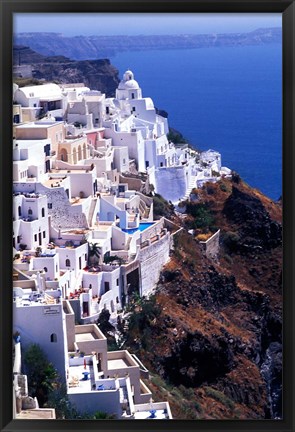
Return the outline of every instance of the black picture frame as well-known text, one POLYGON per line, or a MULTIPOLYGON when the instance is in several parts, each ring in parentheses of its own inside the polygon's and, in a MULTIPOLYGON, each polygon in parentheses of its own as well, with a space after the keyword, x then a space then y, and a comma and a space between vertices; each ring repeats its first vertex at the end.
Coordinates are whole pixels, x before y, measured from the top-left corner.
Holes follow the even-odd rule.
POLYGON ((295 135, 294 131, 295 91, 294 81, 295 73, 295 5, 293 0, 240 0, 215 1, 207 0, 178 1, 170 0, 121 1, 77 0, 54 0, 48 1, 32 0, 28 1, 0 0, 1 8, 1 58, 0 153, 1 175, 0 212, 0 236, 1 314, 0 338, 1 368, 0 380, 1 390, 1 431, 42 431, 77 430, 86 431, 95 430, 116 432, 127 430, 135 430, 172 431, 192 430, 203 431, 279 431, 286 432, 295 430, 294 413, 294 325, 294 247, 295 243, 294 230, 294 194, 295 176, 294 153, 295 135), (281 12, 283 16, 283 291, 284 328, 283 335, 283 419, 255 421, 231 420, 188 421, 176 420, 165 422, 155 421, 151 424, 147 421, 126 422, 120 421, 82 421, 12 420, 12 411, 12 263, 11 250, 12 226, 12 104, 12 48, 13 14, 23 12, 60 12, 152 12, 156 13, 169 12, 179 13, 190 12, 281 12))

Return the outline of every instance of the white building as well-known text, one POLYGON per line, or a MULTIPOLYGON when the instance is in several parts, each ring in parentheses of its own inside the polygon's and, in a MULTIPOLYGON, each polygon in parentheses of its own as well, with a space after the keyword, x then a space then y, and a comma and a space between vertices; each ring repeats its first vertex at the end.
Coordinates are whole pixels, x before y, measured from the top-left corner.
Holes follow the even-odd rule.
POLYGON ((22 106, 23 119, 26 121, 35 120, 39 115, 49 114, 55 117, 61 118, 63 115, 63 97, 61 89, 57 84, 50 83, 36 86, 30 86, 18 88, 14 93, 14 101, 22 106))
POLYGON ((92 413, 99 411, 104 411, 119 418, 146 418, 152 414, 151 418, 162 419, 172 418, 168 402, 163 402, 154 404, 150 402, 152 394, 141 378, 149 378, 148 372, 139 360, 127 351, 107 351, 107 340, 96 324, 75 325, 75 315, 69 301, 51 303, 46 297, 30 303, 17 295, 14 302, 14 313, 15 321, 14 330, 20 334, 22 345, 25 349, 33 343, 38 344, 56 368, 62 381, 66 382, 68 397, 78 411, 92 413), (42 324, 42 332, 39 331, 42 324))

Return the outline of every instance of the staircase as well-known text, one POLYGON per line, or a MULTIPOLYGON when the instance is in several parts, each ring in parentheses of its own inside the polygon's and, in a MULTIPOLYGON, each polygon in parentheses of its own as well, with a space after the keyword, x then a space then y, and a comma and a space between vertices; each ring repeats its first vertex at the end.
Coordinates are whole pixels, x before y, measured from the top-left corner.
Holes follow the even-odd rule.
POLYGON ((140 199, 139 207, 139 211, 142 218, 145 218, 147 206, 146 205, 142 199, 140 199))
POLYGON ((182 201, 189 199, 190 194, 192 190, 192 189, 196 187, 196 176, 192 175, 191 178, 190 182, 186 191, 186 193, 184 197, 183 196, 182 201))
POLYGON ((97 198, 92 198, 92 199, 88 215, 88 224, 90 228, 92 225, 93 216, 97 201, 97 198))

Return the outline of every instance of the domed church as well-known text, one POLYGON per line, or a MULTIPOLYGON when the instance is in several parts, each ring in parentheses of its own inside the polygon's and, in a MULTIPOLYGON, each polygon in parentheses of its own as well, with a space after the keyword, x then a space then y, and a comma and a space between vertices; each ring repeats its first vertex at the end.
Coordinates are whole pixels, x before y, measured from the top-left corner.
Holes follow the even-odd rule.
POLYGON ((120 100, 133 99, 141 99, 142 97, 142 92, 137 81, 134 79, 134 75, 132 71, 128 70, 124 73, 123 78, 120 82, 118 87, 116 91, 116 99, 120 100))

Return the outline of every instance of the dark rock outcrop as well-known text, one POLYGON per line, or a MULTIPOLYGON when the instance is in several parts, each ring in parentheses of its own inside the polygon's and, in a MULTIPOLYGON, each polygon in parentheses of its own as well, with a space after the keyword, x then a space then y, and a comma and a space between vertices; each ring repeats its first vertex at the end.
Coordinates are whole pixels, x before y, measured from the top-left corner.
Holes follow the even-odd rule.
POLYGON ((32 67, 32 78, 47 81, 61 83, 83 83, 92 90, 98 90, 106 94, 107 98, 115 96, 115 91, 119 83, 118 70, 112 65, 108 59, 76 61, 62 56, 45 57, 34 52, 26 47, 14 47, 14 61, 15 65, 24 64, 30 64, 32 67))
POLYGON ((273 221, 263 205, 259 199, 242 191, 238 187, 233 186, 231 194, 225 203, 223 213, 232 224, 240 226, 238 231, 240 239, 237 249, 244 253, 250 253, 256 251, 274 248, 282 244, 282 227, 280 223, 273 221))

